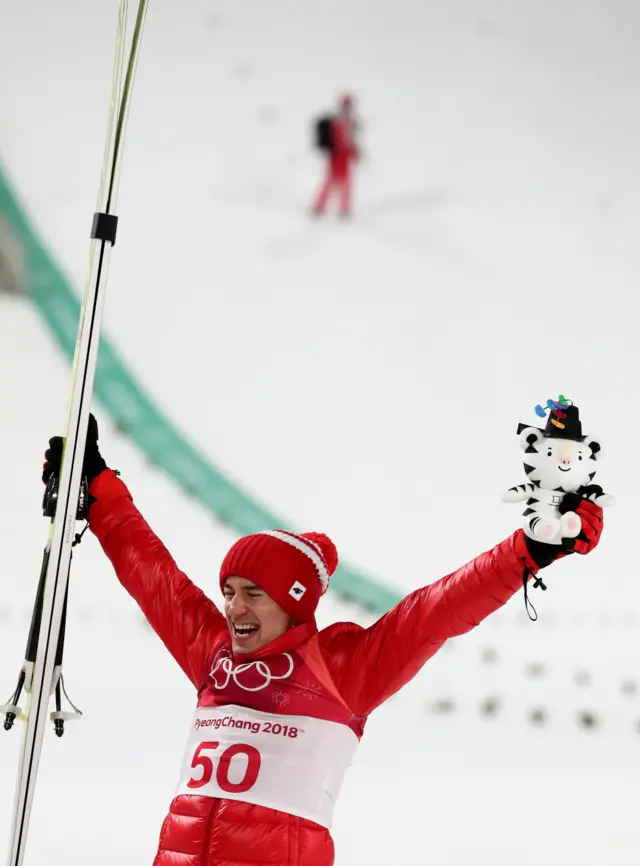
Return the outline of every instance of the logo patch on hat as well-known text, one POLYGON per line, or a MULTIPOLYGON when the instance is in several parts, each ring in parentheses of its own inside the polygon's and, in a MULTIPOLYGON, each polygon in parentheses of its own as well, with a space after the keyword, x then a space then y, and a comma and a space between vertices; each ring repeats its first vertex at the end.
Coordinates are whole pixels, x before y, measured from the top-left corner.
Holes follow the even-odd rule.
POLYGON ((303 596, 306 591, 306 587, 297 581, 290 587, 289 594, 296 600, 300 600, 303 596))

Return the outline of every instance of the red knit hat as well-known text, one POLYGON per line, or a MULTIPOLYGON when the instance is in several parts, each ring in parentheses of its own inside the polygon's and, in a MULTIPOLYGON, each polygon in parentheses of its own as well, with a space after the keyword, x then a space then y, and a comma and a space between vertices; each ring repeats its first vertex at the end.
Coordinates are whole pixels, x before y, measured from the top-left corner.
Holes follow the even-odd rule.
POLYGON ((270 530, 242 537, 229 550, 222 563, 220 570, 220 588, 228 577, 235 576, 247 579, 259 586, 299 623, 312 619, 321 596, 327 591, 330 578, 338 565, 338 555, 335 545, 325 534, 311 532, 298 535, 284 530, 270 530))

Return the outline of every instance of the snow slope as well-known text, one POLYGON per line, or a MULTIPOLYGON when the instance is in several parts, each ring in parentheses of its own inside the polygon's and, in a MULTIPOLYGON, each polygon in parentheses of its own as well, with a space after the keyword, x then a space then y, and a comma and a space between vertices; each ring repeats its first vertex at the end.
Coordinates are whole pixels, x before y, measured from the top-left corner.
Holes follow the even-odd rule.
MULTIPOLYGON (((587 560, 571 559, 555 567, 548 592, 535 599, 541 621, 530 625, 518 598, 472 634, 450 643, 403 694, 374 716, 344 789, 335 828, 339 864, 384 864, 400 855, 420 862, 498 864, 636 864, 640 850, 632 830, 639 773, 638 629, 632 497, 637 474, 625 447, 637 423, 636 228, 638 119, 634 108, 639 16, 624 2, 519 3, 399 2, 388 8, 353 0, 306 5, 287 0, 238 4, 166 0, 151 7, 131 117, 120 199, 121 230, 111 265, 106 328, 151 392, 210 455, 276 508, 334 536, 344 556, 403 591, 432 580, 508 534, 518 519, 518 509, 499 503, 500 490, 522 479, 515 424, 534 420, 533 405, 561 391, 581 405, 586 430, 602 434, 609 449, 601 480, 618 497, 601 548, 587 560), (308 222, 305 212, 319 169, 307 146, 309 117, 344 87, 354 87, 364 112, 366 157, 357 181, 357 219, 350 225, 308 222)), ((177 768, 193 697, 87 537, 77 554, 66 670, 70 694, 87 715, 60 740, 46 742, 28 862, 99 863, 95 840, 105 840, 103 861, 150 862, 177 768)), ((4 10, 0 64, 0 152, 41 233, 77 284, 82 285, 105 126, 116 4, 65 0, 52 6, 41 1, 4 10)), ((20 665, 45 528, 39 512, 39 455, 62 419, 69 372, 25 301, 0 297, 1 440, 5 459, 1 530, 0 680, 8 695, 20 665)), ((100 417, 108 461, 122 469, 146 515, 196 582, 209 588, 230 536, 149 468, 100 417)), ((0 736, 1 779, 12 780, 18 737, 0 736)), ((9 831, 11 784, 0 785, 0 845, 9 831)), ((328 601, 323 620, 360 615, 328 601)))

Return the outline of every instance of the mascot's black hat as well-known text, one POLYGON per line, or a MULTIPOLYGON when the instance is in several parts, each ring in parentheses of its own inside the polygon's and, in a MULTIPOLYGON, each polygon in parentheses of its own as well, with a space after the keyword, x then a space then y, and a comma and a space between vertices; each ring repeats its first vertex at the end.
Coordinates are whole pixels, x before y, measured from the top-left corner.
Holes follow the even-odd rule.
MULTIPOLYGON (((558 438, 581 442, 586 438, 582 433, 582 429, 578 407, 574 405, 567 405, 557 404, 560 408, 554 408, 550 409, 545 428, 535 428, 541 430, 545 438, 558 438)), ((517 433, 519 434, 523 429, 534 425, 530 425, 519 423, 517 433)))

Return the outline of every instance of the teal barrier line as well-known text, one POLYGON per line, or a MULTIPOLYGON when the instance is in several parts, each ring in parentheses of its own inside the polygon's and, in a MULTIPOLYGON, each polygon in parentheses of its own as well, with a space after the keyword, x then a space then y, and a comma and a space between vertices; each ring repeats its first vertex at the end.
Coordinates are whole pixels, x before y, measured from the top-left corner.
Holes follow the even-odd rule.
MULTIPOLYGON (((267 528, 291 528, 291 523, 259 504, 196 450, 156 406, 103 335, 101 339, 95 383, 95 395, 119 430, 133 441, 138 448, 154 465, 163 470, 183 489, 239 535, 249 534, 267 528)), ((21 248, 21 287, 35 304, 44 321, 67 357, 73 359, 81 304, 69 282, 36 235, 6 178, 0 169, 0 216, 10 227, 21 248)), ((332 589, 342 597, 374 613, 385 613, 400 600, 397 594, 378 582, 341 564, 331 582, 332 589)))

